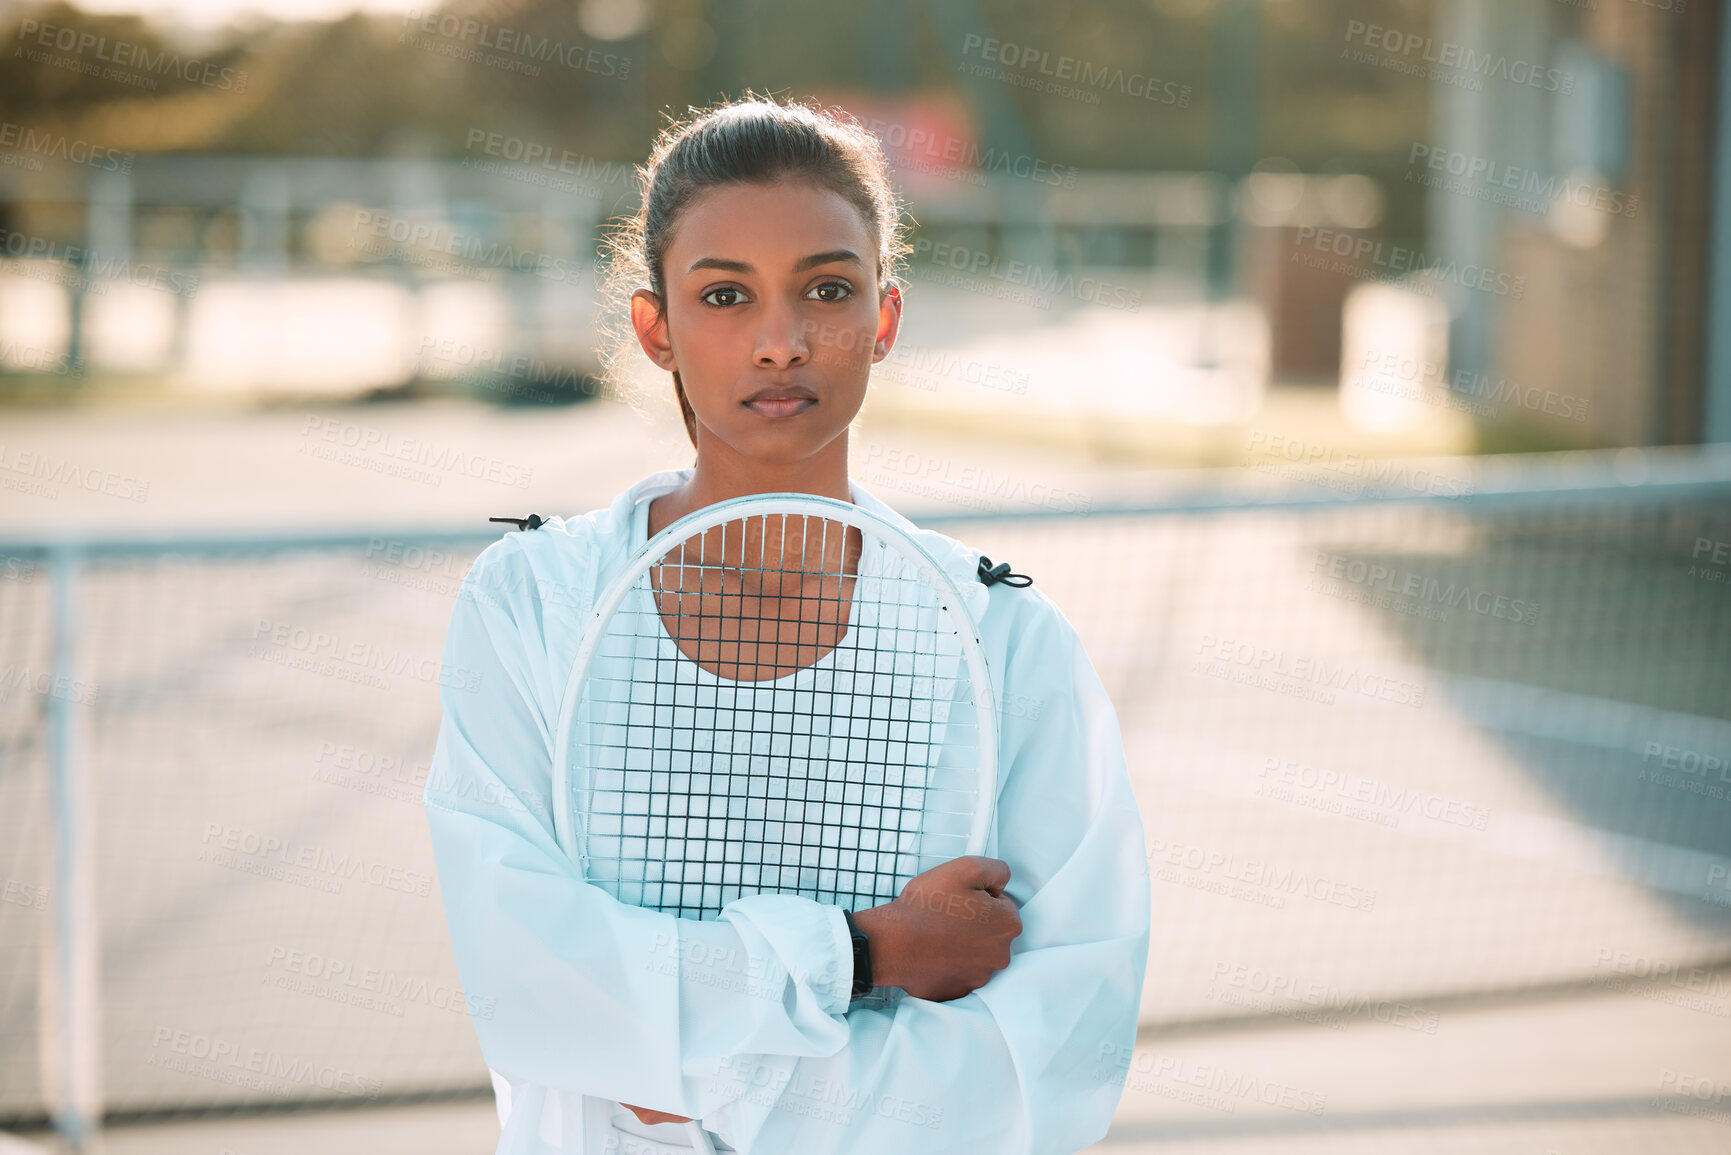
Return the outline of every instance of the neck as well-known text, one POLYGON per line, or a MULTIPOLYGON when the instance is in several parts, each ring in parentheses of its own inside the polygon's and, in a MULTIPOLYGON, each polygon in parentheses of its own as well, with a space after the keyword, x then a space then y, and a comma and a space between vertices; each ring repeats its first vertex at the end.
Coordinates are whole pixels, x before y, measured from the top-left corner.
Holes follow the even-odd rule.
MULTIPOLYGON (((852 502, 847 469, 847 436, 845 431, 813 456, 792 462, 766 462, 742 457, 726 445, 706 437, 699 426, 698 459, 691 478, 682 486, 651 501, 647 531, 651 536, 687 513, 733 498, 769 492, 803 493, 852 502)), ((820 531, 815 539, 798 545, 792 541, 782 542, 776 530, 775 552, 791 551, 783 560, 789 569, 822 568, 825 554, 842 543, 825 541, 832 534, 820 531)), ((746 526, 747 541, 739 544, 754 554, 769 543, 763 542, 764 527, 759 518, 746 526)))
POLYGON ((697 461, 690 481, 664 498, 675 517, 731 498, 769 492, 797 492, 852 502, 847 466, 847 435, 845 431, 816 453, 792 462, 769 462, 743 457, 727 445, 706 437, 700 426, 697 461))

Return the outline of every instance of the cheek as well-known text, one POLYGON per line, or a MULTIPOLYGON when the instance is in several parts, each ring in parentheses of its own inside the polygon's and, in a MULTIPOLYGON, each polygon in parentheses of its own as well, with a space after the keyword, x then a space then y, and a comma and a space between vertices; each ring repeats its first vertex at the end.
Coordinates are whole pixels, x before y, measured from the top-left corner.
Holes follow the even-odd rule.
POLYGON ((746 339, 739 325, 728 323, 729 318, 715 313, 694 311, 683 324, 683 355, 713 362, 721 359, 746 339))
POLYGON ((705 318, 687 323, 673 342, 674 355, 679 363, 688 394, 704 392, 706 382, 727 380, 739 374, 740 367, 751 363, 751 348, 749 343, 737 330, 705 318))
POLYGON ((857 373, 862 375, 870 370, 875 352, 876 328, 875 323, 869 326, 857 327, 831 324, 815 327, 809 346, 813 363, 835 373, 857 373))

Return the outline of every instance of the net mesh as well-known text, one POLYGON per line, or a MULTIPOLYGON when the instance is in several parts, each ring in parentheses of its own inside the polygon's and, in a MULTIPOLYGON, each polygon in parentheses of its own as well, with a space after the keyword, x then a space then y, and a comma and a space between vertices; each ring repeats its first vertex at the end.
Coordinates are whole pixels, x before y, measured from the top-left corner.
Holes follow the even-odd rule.
MULTIPOLYGON (((1538 495, 1531 499, 949 522, 942 529, 1032 578, 1077 628, 1117 710, 1149 849, 1154 929, 1142 1014, 1150 1025, 1252 1017, 1386 1016, 1390 1032, 1446 1021, 1455 1001, 1575 984, 1650 982, 1652 996, 1731 1020, 1731 981, 1709 968, 1731 955, 1731 680, 1724 677, 1731 626, 1731 488, 1709 485, 1668 494, 1538 495)), ((45 715, 54 701, 71 707, 92 781, 104 1100, 112 1112, 204 1111, 485 1089, 488 1081, 450 955, 419 798, 437 731, 439 656, 456 589, 479 547, 392 546, 213 554, 188 551, 89 561, 76 585, 78 683, 55 683, 49 634, 50 561, 21 555, 0 570, 0 1117, 39 1118, 48 1101, 43 950, 54 924, 45 715)), ((1026 718, 1056 707, 1007 689, 999 711, 1026 718)))

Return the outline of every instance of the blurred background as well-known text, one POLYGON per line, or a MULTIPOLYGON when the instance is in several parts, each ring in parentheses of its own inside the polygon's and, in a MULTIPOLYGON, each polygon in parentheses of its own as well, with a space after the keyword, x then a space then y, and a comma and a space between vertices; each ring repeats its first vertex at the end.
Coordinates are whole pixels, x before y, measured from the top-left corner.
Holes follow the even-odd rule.
POLYGON ((782 0, 97 0, 0 8, 0 849, 0 1151, 484 1153, 498 1140, 490 1089, 451 956, 419 802, 439 720, 438 663, 458 583, 505 516, 583 514, 650 472, 692 462, 667 379, 639 357, 625 386, 600 380, 605 314, 594 269, 610 222, 636 208, 636 169, 667 118, 749 90, 844 107, 884 140, 913 228, 901 341, 879 366, 852 444, 855 480, 899 509, 1029 573, 1078 627, 1117 708, 1148 842, 1153 932, 1139 1039, 1103 1152, 1714 1152, 1731 1150, 1731 92, 1722 75, 1730 31, 1718 0, 891 0, 813 5, 782 0))

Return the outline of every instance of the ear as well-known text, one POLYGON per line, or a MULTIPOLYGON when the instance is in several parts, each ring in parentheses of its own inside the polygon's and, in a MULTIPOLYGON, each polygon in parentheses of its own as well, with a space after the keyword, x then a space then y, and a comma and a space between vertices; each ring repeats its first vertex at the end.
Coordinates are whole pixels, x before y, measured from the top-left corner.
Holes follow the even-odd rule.
POLYGON ((880 308, 878 328, 873 353, 873 364, 882 361, 892 349, 898 334, 902 310, 902 299, 899 286, 893 281, 880 296, 880 308))
POLYGON ((659 368, 669 371, 677 370, 677 364, 668 334, 663 303, 651 290, 640 288, 633 293, 630 302, 631 321, 641 347, 645 353, 659 368))

